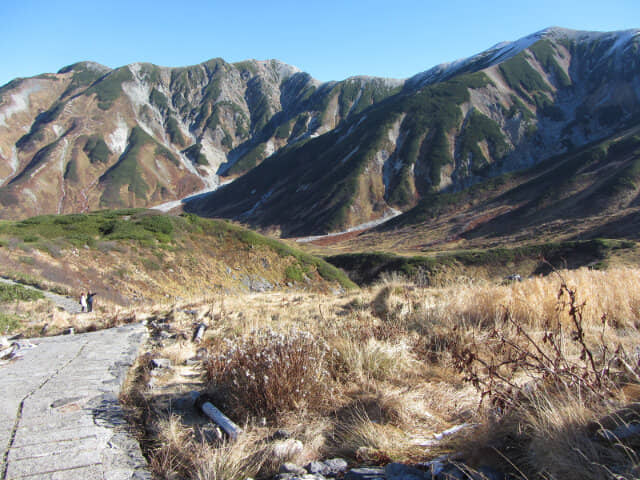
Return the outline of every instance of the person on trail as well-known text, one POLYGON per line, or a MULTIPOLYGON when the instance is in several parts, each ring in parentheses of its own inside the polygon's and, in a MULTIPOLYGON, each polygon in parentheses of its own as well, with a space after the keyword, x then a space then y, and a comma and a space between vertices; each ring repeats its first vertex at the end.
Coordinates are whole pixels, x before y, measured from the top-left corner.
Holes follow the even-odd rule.
POLYGON ((81 306, 81 312, 83 312, 87 311, 87 297, 84 292, 82 292, 80 297, 80 301, 79 302, 81 306))
POLYGON ((87 296, 88 312, 93 312, 94 296, 98 294, 94 292, 88 292, 87 296))

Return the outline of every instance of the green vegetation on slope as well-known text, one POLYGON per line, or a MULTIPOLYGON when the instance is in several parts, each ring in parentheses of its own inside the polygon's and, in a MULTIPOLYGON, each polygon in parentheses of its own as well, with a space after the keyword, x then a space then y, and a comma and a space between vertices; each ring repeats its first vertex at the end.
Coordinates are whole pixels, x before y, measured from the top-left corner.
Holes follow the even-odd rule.
POLYGON ((471 154, 471 166, 473 173, 479 173, 483 167, 488 165, 488 160, 484 155, 479 146, 479 142, 485 140, 488 144, 490 153, 494 159, 500 159, 506 152, 507 145, 498 124, 474 109, 470 113, 466 123, 459 137, 459 154, 462 159, 467 159, 468 155, 471 154))
POLYGON ((33 301, 44 298, 44 295, 39 291, 24 287, 20 285, 16 285, 0 283, 0 303, 4 302, 23 301, 33 301))
POLYGON ((97 135, 91 135, 87 140, 83 148, 83 150, 87 155, 91 163, 107 163, 111 152, 101 136, 97 135))
POLYGON ((151 91, 149 99, 152 105, 156 106, 161 112, 166 112, 169 108, 169 103, 167 97, 162 93, 155 88, 154 87, 151 91))
POLYGON ((405 257, 388 253, 358 253, 337 255, 324 258, 329 262, 347 271, 351 279, 360 285, 367 285, 379 280, 382 274, 398 273, 412 279, 430 283, 437 274, 448 268, 459 267, 482 267, 501 276, 511 272, 524 262, 533 262, 533 269, 525 274, 548 274, 552 269, 551 265, 560 268, 576 268, 590 264, 597 267, 602 265, 614 250, 635 248, 635 242, 622 240, 594 239, 595 240, 548 243, 512 248, 498 248, 483 250, 471 250, 446 253, 430 257, 422 256, 405 257))
POLYGON ((65 67, 57 73, 67 73, 73 70, 73 75, 70 84, 61 96, 63 98, 73 93, 76 89, 89 86, 105 74, 105 72, 92 68, 87 67, 84 62, 78 62, 78 63, 65 67))
POLYGON ((544 81, 542 76, 528 63, 524 51, 506 61, 500 64, 499 68, 503 77, 509 86, 525 98, 531 98, 528 92, 543 91, 548 91, 549 87, 544 81))
POLYGON ((32 247, 47 250, 52 240, 61 248, 67 244, 78 247, 84 246, 95 247, 99 241, 132 241, 144 246, 163 244, 178 246, 183 237, 203 235, 213 238, 240 242, 248 248, 267 247, 283 257, 293 257, 296 262, 290 273, 298 270, 307 273, 315 269, 321 277, 328 281, 340 283, 344 288, 351 288, 355 286, 343 272, 321 259, 289 246, 281 241, 263 236, 257 233, 221 220, 211 220, 188 214, 176 217, 145 209, 125 209, 94 212, 86 214, 56 215, 47 215, 35 217, 20 221, 0 221, 0 248, 6 248, 10 238, 28 239, 32 247))
POLYGON ((121 186, 128 185, 128 190, 133 193, 139 198, 145 198, 147 192, 149 187, 141 176, 140 167, 138 163, 138 156, 142 147, 147 144, 154 142, 152 138, 138 126, 132 129, 128 142, 127 148, 120 158, 117 163, 107 170, 100 178, 100 182, 106 186, 100 201, 101 205, 110 206, 115 206, 123 204, 120 194, 121 186))
POLYGON ((180 147, 184 147, 187 143, 187 141, 182 133, 182 131, 175 117, 171 115, 167 120, 166 125, 166 129, 169 136, 170 142, 180 147))
POLYGON ((190 160, 198 165, 210 165, 205 155, 201 152, 202 146, 200 143, 196 143, 187 148, 183 152, 190 160))
POLYGON ((461 121, 461 112, 459 106, 463 103, 469 101, 469 89, 479 89, 491 83, 490 79, 483 73, 475 73, 460 76, 448 81, 425 87, 416 94, 403 98, 396 106, 399 112, 407 112, 402 127, 403 131, 409 132, 399 153, 403 161, 400 173, 392 182, 388 199, 393 204, 400 206, 408 206, 413 196, 411 182, 411 173, 416 162, 424 163, 433 189, 440 184, 441 169, 452 161, 447 133, 458 126, 461 121))
POLYGON ((571 85, 571 80, 557 62, 555 58, 556 52, 552 44, 549 40, 544 39, 534 44, 528 48, 534 55, 538 61, 548 73, 552 74, 559 87, 567 87, 571 85))
POLYGON ((264 143, 260 143, 254 147, 231 166, 227 172, 230 175, 239 175, 244 173, 256 166, 264 159, 266 152, 266 147, 264 143))
POLYGON ((126 82, 133 81, 133 77, 128 67, 121 67, 107 75, 87 89, 84 94, 87 95, 95 94, 98 99, 98 107, 103 110, 107 110, 110 109, 116 99, 119 98, 122 93, 122 83, 126 82))

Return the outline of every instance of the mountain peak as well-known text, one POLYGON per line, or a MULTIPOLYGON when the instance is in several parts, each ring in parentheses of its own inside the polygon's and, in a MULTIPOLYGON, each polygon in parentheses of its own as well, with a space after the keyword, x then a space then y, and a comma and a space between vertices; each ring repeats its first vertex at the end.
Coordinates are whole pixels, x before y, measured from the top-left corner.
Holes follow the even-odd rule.
POLYGON ((574 30, 556 26, 552 26, 526 36, 514 41, 507 41, 501 42, 476 55, 451 62, 443 63, 410 78, 407 82, 408 87, 420 88, 426 85, 446 80, 462 72, 480 70, 505 61, 511 58, 541 40, 547 39, 553 41, 564 39, 581 42, 590 42, 609 41, 614 42, 609 53, 619 52, 623 50, 635 39, 640 37, 640 29, 634 29, 606 32, 574 30))
POLYGON ((103 74, 108 72, 112 70, 112 69, 106 66, 96 62, 90 61, 80 61, 62 68, 56 73, 61 74, 68 73, 74 71, 76 72, 88 70, 103 74))

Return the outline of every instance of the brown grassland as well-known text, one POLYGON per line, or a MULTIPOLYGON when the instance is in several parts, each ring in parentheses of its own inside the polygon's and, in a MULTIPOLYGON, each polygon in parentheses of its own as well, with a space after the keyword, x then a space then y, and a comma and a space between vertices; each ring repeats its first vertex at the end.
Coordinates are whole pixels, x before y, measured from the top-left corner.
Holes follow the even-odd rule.
POLYGON ((632 434, 638 421, 639 371, 640 269, 618 267, 601 272, 583 268, 506 284, 460 278, 441 288, 419 288, 399 278, 389 278, 369 289, 342 293, 279 292, 216 296, 181 305, 138 311, 138 318, 146 316, 154 329, 148 353, 131 376, 122 400, 138 423, 146 452, 157 478, 234 479, 269 477, 287 460, 302 464, 311 460, 341 456, 356 464, 384 464, 390 461, 423 462, 445 455, 449 460, 464 462, 471 470, 487 465, 520 478, 578 479, 635 478, 639 475, 638 438, 632 434), (203 420, 195 417, 177 401, 192 389, 207 393, 214 404, 244 429, 236 443, 203 437, 203 420), (200 346, 191 343, 194 321, 210 325, 200 346), (173 369, 150 370, 149 358, 171 358, 173 369), (292 437, 283 441, 277 432, 285 428, 292 437), (463 425, 455 434, 442 435, 448 428, 463 425))

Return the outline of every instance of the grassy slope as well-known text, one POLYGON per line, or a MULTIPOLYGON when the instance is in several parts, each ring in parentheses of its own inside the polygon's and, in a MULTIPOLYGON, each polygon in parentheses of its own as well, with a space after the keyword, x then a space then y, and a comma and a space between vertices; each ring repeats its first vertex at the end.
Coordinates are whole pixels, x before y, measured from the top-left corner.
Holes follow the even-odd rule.
POLYGON ((226 291, 243 291, 266 284, 283 286, 290 282, 296 288, 326 289, 334 283, 350 289, 353 285, 341 271, 321 260, 278 241, 223 221, 208 220, 190 215, 175 217, 140 209, 128 209, 61 216, 50 215, 31 218, 20 222, 0 221, 0 274, 48 286, 57 285, 60 290, 73 292, 88 287, 101 292, 102 298, 120 304, 129 304, 135 299, 146 302, 171 297, 187 297, 226 291))

